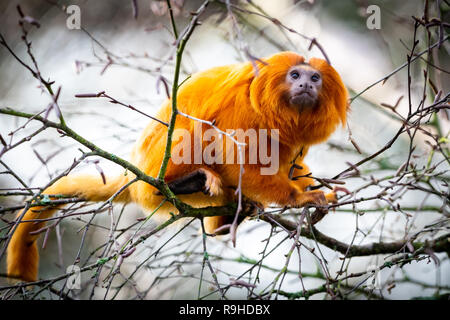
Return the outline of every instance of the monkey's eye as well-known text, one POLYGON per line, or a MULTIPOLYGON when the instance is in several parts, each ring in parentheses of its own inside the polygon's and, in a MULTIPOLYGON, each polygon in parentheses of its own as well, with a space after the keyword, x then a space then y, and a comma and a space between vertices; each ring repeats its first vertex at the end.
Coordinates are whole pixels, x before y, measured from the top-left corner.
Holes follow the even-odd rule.
POLYGON ((320 77, 320 75, 319 74, 315 74, 313 75, 312 75, 311 79, 314 83, 315 82, 319 81, 320 77))
POLYGON ((292 71, 294 72, 290 72, 292 73, 290 74, 293 79, 297 79, 301 76, 300 75, 297 71, 292 71))

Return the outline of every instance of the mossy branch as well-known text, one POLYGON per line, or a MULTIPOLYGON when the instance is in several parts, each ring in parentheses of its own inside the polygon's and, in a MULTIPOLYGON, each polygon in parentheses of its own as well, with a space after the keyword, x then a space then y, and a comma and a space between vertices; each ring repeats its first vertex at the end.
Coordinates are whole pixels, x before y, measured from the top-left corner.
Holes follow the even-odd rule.
MULTIPOLYGON (((401 253, 406 249, 407 241, 403 240, 388 242, 376 242, 364 245, 350 245, 328 236, 317 230, 313 225, 308 228, 302 228, 300 236, 315 240, 319 243, 335 251, 342 253, 348 258, 358 256, 367 256, 379 254, 386 254, 401 253)), ((417 241, 411 243, 414 249, 415 254, 423 253, 425 249, 429 248, 436 252, 446 252, 450 257, 450 233, 447 233, 433 240, 422 242, 417 241)), ((275 221, 287 230, 293 232, 297 230, 297 225, 293 222, 279 216, 280 215, 264 214, 259 217, 265 221, 272 223, 275 221)))

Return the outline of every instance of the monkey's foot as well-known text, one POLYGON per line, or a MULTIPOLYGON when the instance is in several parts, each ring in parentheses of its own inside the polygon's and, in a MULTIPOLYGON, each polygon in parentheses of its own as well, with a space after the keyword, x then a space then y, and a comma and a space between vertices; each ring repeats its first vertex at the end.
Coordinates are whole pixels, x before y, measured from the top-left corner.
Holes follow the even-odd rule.
POLYGON ((199 169, 199 171, 205 175, 206 179, 203 192, 207 193, 211 196, 216 196, 221 195, 223 191, 222 188, 222 182, 219 176, 217 175, 213 172, 209 170, 205 169, 199 169))
POLYGON ((311 191, 307 191, 300 194, 298 196, 295 203, 294 207, 303 207, 309 205, 323 207, 327 207, 328 203, 327 199, 323 191, 319 190, 315 190, 311 191))
MULTIPOLYGON (((335 187, 332 192, 329 193, 325 195, 325 198, 328 203, 330 203, 334 204, 338 203, 337 194, 338 191, 341 191, 347 194, 351 194, 350 193, 346 188, 340 187, 335 187)), ((328 210, 324 210, 317 207, 316 211, 311 214, 311 224, 313 225, 320 221, 328 212, 328 210)))
POLYGON ((320 221, 328 212, 328 203, 330 202, 337 201, 335 193, 332 192, 326 195, 325 195, 323 191, 319 190, 315 190, 311 191, 307 191, 300 194, 298 198, 296 207, 312 206, 316 206, 316 210, 310 215, 310 223, 313 225, 320 221))
POLYGON ((323 219, 323 218, 328 212, 328 210, 318 209, 316 209, 310 216, 310 221, 311 225, 314 225, 323 219))

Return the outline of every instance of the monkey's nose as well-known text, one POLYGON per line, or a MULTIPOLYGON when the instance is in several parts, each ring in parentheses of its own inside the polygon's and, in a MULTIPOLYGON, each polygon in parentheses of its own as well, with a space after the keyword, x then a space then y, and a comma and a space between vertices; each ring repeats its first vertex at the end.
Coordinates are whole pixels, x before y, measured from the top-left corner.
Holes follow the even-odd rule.
POLYGON ((313 86, 307 82, 303 83, 300 83, 299 87, 302 88, 306 89, 304 90, 309 90, 313 88, 313 86))

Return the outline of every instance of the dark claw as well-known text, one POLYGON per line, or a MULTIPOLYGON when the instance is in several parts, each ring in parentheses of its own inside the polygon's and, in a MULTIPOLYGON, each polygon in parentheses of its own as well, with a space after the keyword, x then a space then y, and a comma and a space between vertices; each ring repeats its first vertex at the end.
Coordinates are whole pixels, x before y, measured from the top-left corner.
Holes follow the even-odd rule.
POLYGON ((328 210, 319 208, 317 208, 311 215, 311 225, 315 225, 317 223, 322 220, 322 219, 328 212, 328 210))

